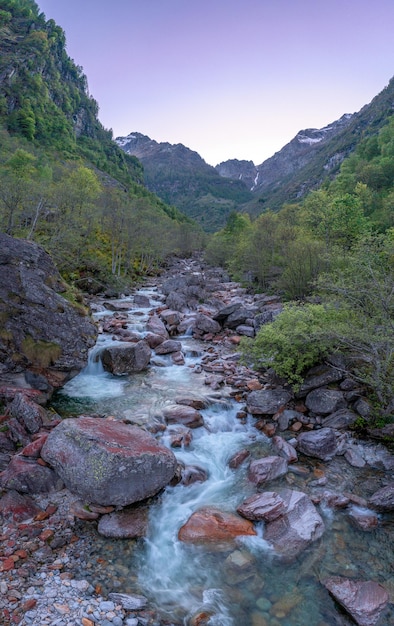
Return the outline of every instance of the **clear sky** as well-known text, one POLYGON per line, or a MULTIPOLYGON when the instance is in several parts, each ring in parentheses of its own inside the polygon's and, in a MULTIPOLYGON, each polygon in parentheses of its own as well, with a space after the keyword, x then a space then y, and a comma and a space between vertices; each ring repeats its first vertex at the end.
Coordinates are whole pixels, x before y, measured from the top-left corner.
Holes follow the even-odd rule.
POLYGON ((65 30, 68 53, 87 75, 90 93, 99 102, 99 119, 106 128, 112 128, 115 136, 124 136, 133 131, 141 132, 158 141, 181 143, 196 151, 211 165, 233 158, 252 160, 258 165, 279 150, 303 128, 321 128, 347 113, 358 111, 385 87, 394 73, 394 0, 35 0, 48 19, 52 18, 65 30))

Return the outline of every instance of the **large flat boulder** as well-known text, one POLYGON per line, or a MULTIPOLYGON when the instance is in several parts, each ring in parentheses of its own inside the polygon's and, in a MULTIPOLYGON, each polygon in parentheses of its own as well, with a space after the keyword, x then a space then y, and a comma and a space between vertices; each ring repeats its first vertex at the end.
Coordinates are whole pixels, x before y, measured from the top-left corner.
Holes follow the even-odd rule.
POLYGON ((247 408, 249 412, 254 415, 262 415, 266 414, 271 415, 276 414, 278 410, 286 405, 292 397, 292 394, 288 391, 279 387, 275 389, 264 389, 251 392, 247 398, 247 408))
POLYGON ((272 545, 278 555, 280 555, 286 559, 291 560, 299 555, 310 544, 321 537, 324 531, 324 524, 322 519, 315 507, 305 493, 286 489, 278 493, 286 505, 286 511, 274 520, 267 523, 264 532, 264 539, 272 545))
POLYGON ((297 447, 298 451, 308 456, 320 459, 326 461, 331 460, 336 453, 337 447, 337 443, 334 429, 328 428, 322 428, 322 429, 309 432, 301 433, 297 440, 297 447))
POLYGON ((23 371, 32 373, 30 385, 34 387, 34 380, 38 381, 40 390, 47 384, 47 390, 62 386, 66 380, 77 374, 87 363, 89 348, 94 345, 97 334, 96 326, 81 306, 76 307, 62 296, 67 289, 50 256, 37 244, 21 239, 16 239, 0 233, 0 315, 2 330, 0 338, 0 359, 3 374, 23 371))
POLYGON ((310 392, 306 397, 305 404, 310 411, 319 415, 328 415, 340 410, 346 408, 346 402, 344 398, 343 392, 335 389, 317 388, 310 392))
POLYGON ((261 485, 262 484, 280 477, 286 474, 288 470, 288 464, 285 458, 278 456, 269 456, 252 461, 249 467, 248 477, 251 482, 257 485, 261 485))
POLYGON ((124 424, 117 421, 88 417, 66 419, 53 429, 43 447, 41 454, 42 458, 53 467, 68 489, 79 496, 86 502, 97 504, 125 506, 145 499, 156 494, 171 481, 176 471, 177 463, 174 453, 159 443, 153 436, 137 427, 124 424))
POLYGON ((251 521, 244 519, 233 513, 225 512, 210 506, 201 509, 192 514, 185 524, 181 527, 178 533, 179 540, 187 543, 200 544, 232 543, 236 537, 242 535, 251 535, 253 536, 257 534, 251 521))
POLYGON ((335 599, 355 621, 360 626, 374 626, 377 622, 382 612, 386 606, 389 600, 389 596, 385 588, 377 582, 353 580, 337 576, 326 579, 323 583, 326 588, 335 599))

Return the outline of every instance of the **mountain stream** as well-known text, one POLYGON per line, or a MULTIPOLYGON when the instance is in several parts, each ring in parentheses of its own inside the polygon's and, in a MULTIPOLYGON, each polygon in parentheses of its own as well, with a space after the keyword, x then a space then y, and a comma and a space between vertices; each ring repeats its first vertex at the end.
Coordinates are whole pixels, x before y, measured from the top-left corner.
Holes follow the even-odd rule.
MULTIPOLYGON (((264 456, 270 453, 270 440, 253 426, 252 416, 241 420, 237 416, 240 406, 226 386, 215 391, 204 383, 205 373, 199 365, 204 354, 212 348, 209 343, 198 342, 187 333, 181 339, 185 362, 182 366, 173 364, 169 356, 153 357, 148 371, 128 376, 113 376, 102 369, 99 354, 111 335, 101 334, 86 369, 65 386, 57 398, 55 406, 62 415, 92 414, 130 420, 135 424, 159 423, 162 410, 178 396, 205 399, 207 408, 202 410, 205 426, 193 430, 193 439, 188 447, 174 449, 177 458, 188 466, 197 466, 206 472, 207 480, 187 485, 171 486, 151 501, 148 536, 140 540, 106 539, 97 533, 93 524, 81 521, 91 539, 89 559, 82 559, 79 574, 106 592, 137 593, 145 595, 160 617, 160 624, 208 624, 216 626, 330 626, 350 623, 319 582, 325 577, 333 575, 390 583, 394 590, 394 575, 391 561, 394 528, 384 519, 376 529, 365 532, 353 526, 346 511, 318 507, 325 524, 325 534, 290 563, 281 561, 264 539, 263 523, 256 524, 257 537, 239 537, 235 545, 222 550, 182 543, 177 539, 177 532, 194 511, 206 505, 213 505, 225 511, 234 512, 239 504, 257 490, 247 479, 247 462, 235 470, 229 468, 229 460, 237 451, 247 448, 252 455, 264 456)), ((325 488, 338 492, 350 490, 367 496, 377 488, 378 471, 354 469, 340 456, 328 464, 305 458, 285 476, 270 483, 269 488, 285 487, 312 493, 323 471, 327 481, 325 488)), ((127 328, 144 336, 149 310, 162 304, 160 293, 153 287, 138 291, 150 299, 150 308, 135 308, 131 297, 127 328)), ((170 445, 171 426, 157 434, 163 443, 170 445)), ((394 623, 394 613, 386 614, 379 624, 394 623)), ((99 319, 114 312, 103 309, 94 315, 99 319)))

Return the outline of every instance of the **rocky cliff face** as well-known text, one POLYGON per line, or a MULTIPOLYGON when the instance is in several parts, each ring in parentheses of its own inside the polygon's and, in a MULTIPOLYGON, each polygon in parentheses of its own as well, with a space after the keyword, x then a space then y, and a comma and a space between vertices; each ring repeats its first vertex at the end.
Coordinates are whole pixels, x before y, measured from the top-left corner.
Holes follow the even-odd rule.
POLYGON ((66 287, 48 254, 40 246, 26 240, 16 239, 4 234, 0 234, 0 382, 14 384, 15 380, 20 384, 35 387, 44 391, 61 386, 67 380, 79 372, 86 365, 89 348, 96 342, 96 327, 84 311, 69 302, 60 294, 66 292, 66 287))
POLYGON ((216 170, 221 176, 235 180, 242 180, 252 192, 257 182, 258 170, 252 161, 233 159, 223 162, 222 162, 215 167, 216 170))

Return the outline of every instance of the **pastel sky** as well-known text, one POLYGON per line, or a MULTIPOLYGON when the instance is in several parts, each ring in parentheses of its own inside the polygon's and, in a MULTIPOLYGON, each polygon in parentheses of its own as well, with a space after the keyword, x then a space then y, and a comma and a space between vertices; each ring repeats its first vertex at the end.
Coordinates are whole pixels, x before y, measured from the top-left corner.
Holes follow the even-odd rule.
POLYGON ((115 137, 138 131, 158 141, 181 143, 196 151, 211 165, 233 158, 252 160, 258 165, 279 150, 303 128, 321 128, 347 113, 358 111, 385 87, 394 74, 394 0, 35 0, 48 19, 52 18, 65 30, 68 53, 87 75, 90 93, 99 102, 99 117, 105 128, 112 128, 115 137))

